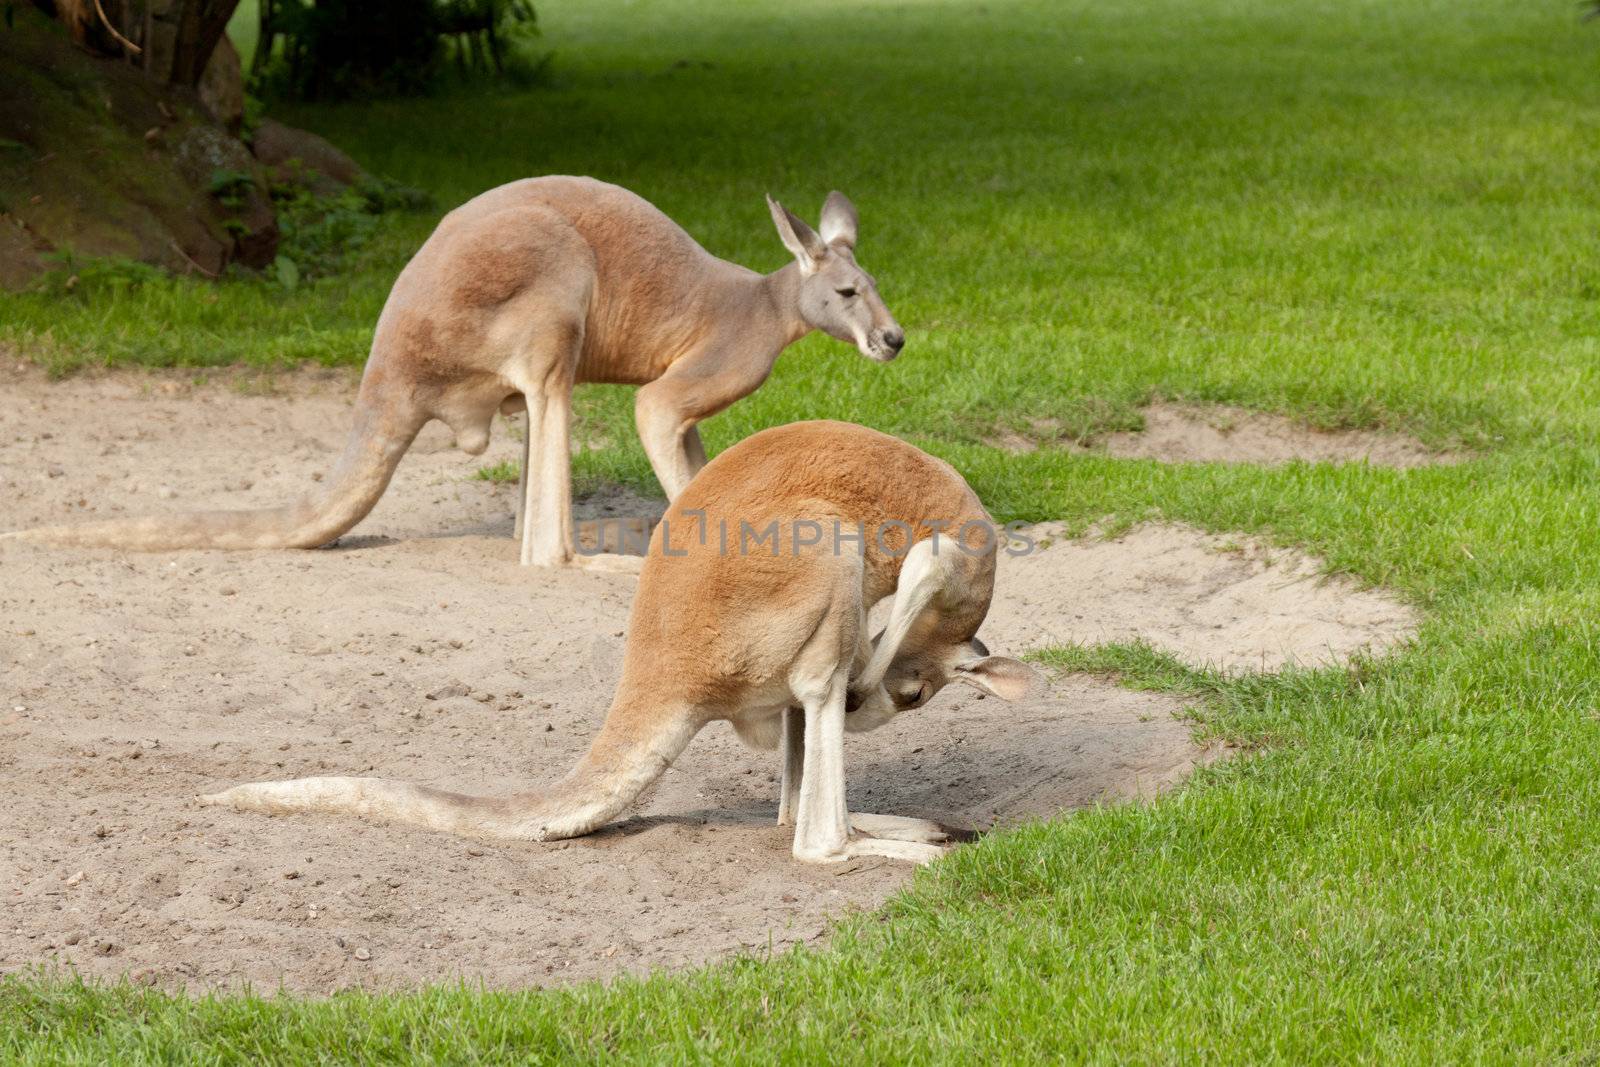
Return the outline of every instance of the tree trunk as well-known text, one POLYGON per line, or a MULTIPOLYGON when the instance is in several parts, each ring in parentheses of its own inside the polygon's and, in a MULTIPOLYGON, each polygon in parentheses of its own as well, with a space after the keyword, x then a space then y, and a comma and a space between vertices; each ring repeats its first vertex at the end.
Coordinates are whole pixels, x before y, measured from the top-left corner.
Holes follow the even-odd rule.
POLYGON ((98 0, 69 0, 57 4, 62 19, 78 43, 106 55, 125 55, 155 81, 189 87, 196 87, 240 0, 98 0))
POLYGON ((193 87, 197 85, 215 48, 222 37, 239 0, 166 0, 168 5, 179 9, 177 38, 175 42, 173 62, 167 81, 193 87))

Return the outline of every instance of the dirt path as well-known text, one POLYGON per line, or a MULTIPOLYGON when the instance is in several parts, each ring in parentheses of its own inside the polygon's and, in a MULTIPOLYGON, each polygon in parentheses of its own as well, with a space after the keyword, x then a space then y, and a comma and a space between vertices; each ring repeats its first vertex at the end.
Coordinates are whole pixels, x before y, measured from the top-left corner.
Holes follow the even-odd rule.
MULTIPOLYGON (((879 903, 910 876, 907 867, 873 860, 823 869, 791 862, 788 834, 774 827, 776 758, 743 748, 722 724, 704 732, 632 818, 588 839, 552 845, 483 845, 435 834, 331 818, 265 818, 191 806, 191 794, 240 781, 318 773, 369 773, 502 792, 564 772, 598 725, 615 679, 635 578, 583 572, 529 572, 515 565, 509 491, 469 479, 475 467, 516 454, 503 432, 482 459, 464 458, 435 426, 419 442, 371 519, 330 552, 134 554, 11 546, 0 549, 0 764, 9 792, 0 830, 0 969, 58 960, 94 975, 128 974, 153 983, 327 991, 350 984, 401 985, 464 976, 506 986, 606 976, 817 939, 830 916, 879 903)), ((194 389, 123 375, 56 383, 9 368, 0 382, 0 529, 95 515, 282 503, 328 466, 346 431, 350 378, 300 374, 271 396, 222 385, 194 389)), ((848 744, 853 809, 923 815, 976 828, 1082 806, 1097 796, 1143 793, 1181 779, 1200 757, 1171 700, 1068 677, 1048 697, 1017 707, 950 689, 930 707, 848 744)), ((1277 590, 1282 613, 1303 602, 1320 612, 1316 640, 1295 647, 1235 625, 1223 654, 1246 664, 1374 642, 1401 638, 1410 620, 1401 608, 1363 629, 1325 615, 1354 590, 1280 572, 1184 532, 1167 581, 1172 619, 1151 618, 1153 599, 1135 602, 1143 623, 1081 618, 1120 597, 1069 544, 1018 562, 997 602, 990 643, 1019 651, 1035 642, 1134 631, 1183 635, 1195 647, 1196 596, 1238 617, 1260 610, 1256 600, 1227 600, 1242 582, 1277 590), (1199 560, 1230 569, 1240 582, 1177 580, 1199 560)), ((647 512, 654 505, 613 494, 579 512, 647 512)), ((1131 563, 1120 582, 1148 590, 1165 581, 1131 563)), ((1136 536, 1123 556, 1149 551, 1136 536)))

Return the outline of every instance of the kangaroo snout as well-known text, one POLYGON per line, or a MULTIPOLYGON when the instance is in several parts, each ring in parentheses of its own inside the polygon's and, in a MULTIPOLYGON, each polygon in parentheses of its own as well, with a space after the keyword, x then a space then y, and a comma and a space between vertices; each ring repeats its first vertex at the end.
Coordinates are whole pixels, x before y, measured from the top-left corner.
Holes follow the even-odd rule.
POLYGON ((904 347, 905 337, 903 330, 898 327, 874 330, 870 337, 870 357, 882 362, 892 361, 904 347))

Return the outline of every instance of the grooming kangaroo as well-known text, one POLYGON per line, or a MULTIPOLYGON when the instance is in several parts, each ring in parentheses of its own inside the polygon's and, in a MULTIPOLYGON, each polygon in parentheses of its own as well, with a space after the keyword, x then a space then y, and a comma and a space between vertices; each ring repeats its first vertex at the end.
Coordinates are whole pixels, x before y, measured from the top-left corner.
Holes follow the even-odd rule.
POLYGON ((422 425, 436 417, 452 427, 459 447, 474 456, 484 451, 495 411, 528 410, 528 426, 516 520, 523 564, 556 565, 572 561, 569 436, 571 390, 577 382, 637 384, 636 419, 643 445, 664 491, 675 499, 706 460, 695 425, 752 392, 765 380, 782 350, 815 328, 854 344, 869 358, 886 363, 899 353, 905 337, 878 294, 874 280, 854 262, 857 211, 842 193, 828 195, 818 233, 769 197, 772 220, 795 261, 767 276, 714 257, 661 211, 620 187, 585 178, 544 177, 517 181, 484 193, 447 215, 400 274, 379 319, 356 402, 355 426, 325 490, 287 507, 112 520, 0 535, 47 542, 154 550, 186 548, 315 548, 340 537, 371 511, 422 425))
POLYGON ((339 812, 369 816, 477 837, 547 840, 591 833, 627 809, 709 721, 726 718, 751 746, 782 749, 779 823, 795 825, 794 856, 826 863, 868 853, 922 862, 938 855, 942 832, 927 820, 847 813, 843 733, 872 729, 927 701, 952 679, 963 679, 1007 700, 1025 695, 1036 676, 1021 661, 990 655, 975 636, 991 602, 998 537, 978 499, 952 467, 894 438, 849 423, 807 422, 762 431, 722 453, 679 496, 652 538, 632 611, 622 676, 602 729, 581 761, 555 785, 500 798, 478 797, 377 778, 316 778, 246 785, 201 798, 202 802, 264 812, 339 812), (889 593, 895 594, 884 630, 874 641, 867 634, 867 611, 889 593), (752 540, 776 523, 776 540, 752 540))

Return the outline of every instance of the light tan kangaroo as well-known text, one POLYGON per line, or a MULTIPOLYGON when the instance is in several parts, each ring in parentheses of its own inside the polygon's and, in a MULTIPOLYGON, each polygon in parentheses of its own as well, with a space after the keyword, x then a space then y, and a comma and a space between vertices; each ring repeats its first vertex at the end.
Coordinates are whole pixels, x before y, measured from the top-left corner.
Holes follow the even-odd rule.
POLYGON ((556 565, 572 561, 569 434, 571 392, 575 382, 636 384, 638 432, 663 490, 675 499, 706 460, 695 425, 757 389, 784 348, 816 328, 855 345, 869 358, 887 363, 903 348, 904 335, 878 294, 874 280, 854 261, 858 213, 846 197, 835 191, 825 201, 818 233, 769 197, 772 219, 794 262, 767 276, 716 258, 658 209, 626 189, 587 178, 541 176, 494 188, 448 214, 400 274, 382 311, 357 397, 354 428, 325 490, 286 507, 131 518, 35 529, 0 536, 64 544, 150 550, 189 548, 315 548, 343 535, 372 510, 421 426, 435 417, 453 428, 458 446, 474 456, 484 451, 495 411, 528 410, 528 427, 516 520, 523 564, 556 565))
POLYGON ((201 798, 201 802, 263 812, 337 812, 363 815, 476 837, 547 840, 591 833, 626 810, 709 721, 726 718, 751 746, 782 749, 779 824, 795 824, 794 856, 823 863, 866 853, 924 862, 938 854, 943 831, 924 819, 849 814, 846 805, 843 733, 876 728, 906 710, 921 706, 952 679, 965 680, 1010 701, 1027 693, 1037 677, 1025 663, 989 653, 975 637, 990 605, 999 537, 974 493, 951 466, 885 434, 841 422, 805 422, 762 431, 718 455, 677 499, 653 535, 632 611, 621 680, 601 730, 580 762, 555 785, 500 798, 478 797, 377 778, 314 778, 246 785, 201 798), (893 592, 885 628, 874 642, 867 634, 867 610, 893 592))

